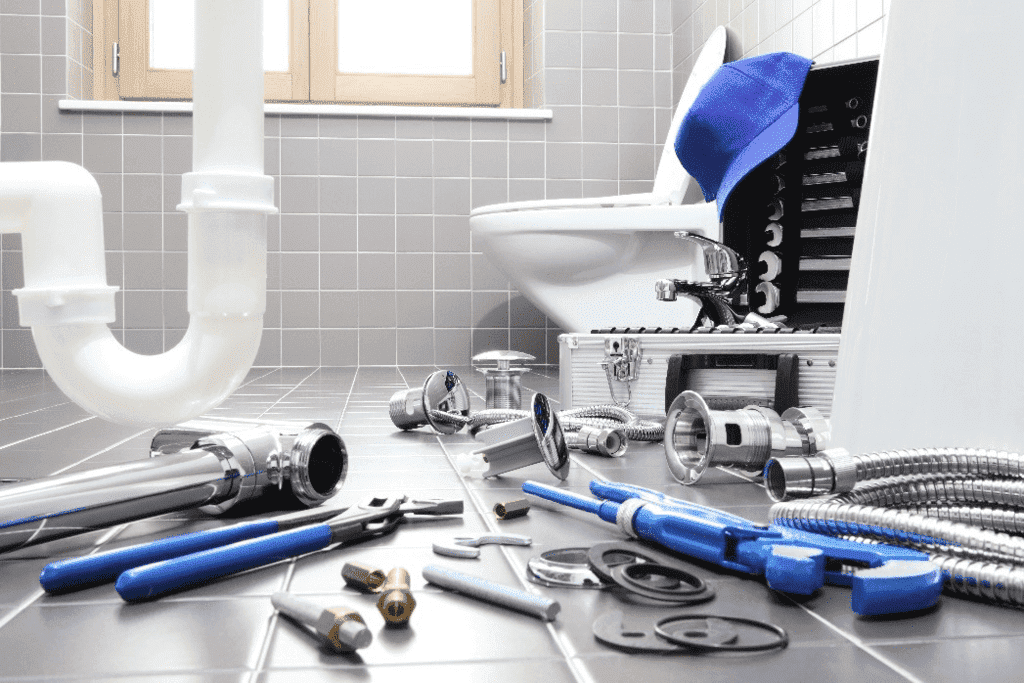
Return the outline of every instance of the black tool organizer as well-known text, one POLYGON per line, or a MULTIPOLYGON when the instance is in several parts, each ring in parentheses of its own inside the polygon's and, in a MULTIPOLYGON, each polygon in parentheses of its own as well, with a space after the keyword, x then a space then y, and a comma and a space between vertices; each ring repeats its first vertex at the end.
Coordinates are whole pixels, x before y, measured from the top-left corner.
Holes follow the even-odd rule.
POLYGON ((879 59, 872 58, 811 67, 799 103, 799 122, 795 135, 785 147, 751 172, 732 192, 723 214, 723 242, 747 258, 749 273, 746 300, 751 311, 767 316, 786 315, 788 325, 808 327, 841 325, 864 168, 879 59))

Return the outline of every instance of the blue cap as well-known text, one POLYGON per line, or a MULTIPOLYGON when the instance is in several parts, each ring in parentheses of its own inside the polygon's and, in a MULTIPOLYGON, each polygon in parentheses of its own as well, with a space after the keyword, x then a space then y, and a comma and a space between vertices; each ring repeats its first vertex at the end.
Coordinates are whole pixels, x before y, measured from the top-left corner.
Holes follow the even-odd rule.
POLYGON ((729 194, 744 176, 788 143, 796 131, 799 116, 798 101, 812 61, 797 54, 778 52, 722 65, 705 85, 684 118, 675 143, 676 154, 683 166, 699 184, 707 202, 717 199, 720 220, 729 194))

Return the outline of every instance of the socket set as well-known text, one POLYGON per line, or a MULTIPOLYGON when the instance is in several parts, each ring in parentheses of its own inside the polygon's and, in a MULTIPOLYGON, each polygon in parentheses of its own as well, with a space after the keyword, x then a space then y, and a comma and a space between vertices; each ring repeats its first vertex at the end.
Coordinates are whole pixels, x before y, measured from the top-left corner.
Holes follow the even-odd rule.
POLYGON ((870 128, 879 59, 871 58, 812 66, 800 99, 798 128, 790 143, 741 180, 726 206, 723 218, 723 242, 746 257, 749 271, 746 299, 750 311, 766 316, 785 315, 790 326, 841 326, 870 128))

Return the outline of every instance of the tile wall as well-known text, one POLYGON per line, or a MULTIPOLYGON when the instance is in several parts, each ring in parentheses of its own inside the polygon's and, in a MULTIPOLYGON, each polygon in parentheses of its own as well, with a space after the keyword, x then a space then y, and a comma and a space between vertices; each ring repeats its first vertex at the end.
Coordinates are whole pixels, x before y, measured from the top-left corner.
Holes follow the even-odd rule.
MULTIPOLYGON (((880 52, 886 0, 525 0, 527 106, 551 108, 552 122, 305 116, 267 116, 265 168, 275 178, 280 216, 271 218, 267 313, 258 366, 464 364, 477 351, 508 347, 532 353, 542 362, 557 362, 557 328, 526 300, 473 247, 467 218, 470 208, 498 202, 648 191, 677 97, 705 38, 718 23, 730 26, 731 58, 787 49, 826 61, 880 52)), ((82 164, 95 175, 103 193, 108 282, 120 286, 115 335, 133 351, 156 354, 176 344, 186 327, 185 216, 174 209, 180 195, 180 174, 191 169, 191 117, 180 115, 59 113, 59 99, 88 97, 89 0, 0 0, 0 161, 65 160, 82 164)), ((22 284, 20 237, 6 234, 0 240, 0 368, 40 367, 28 329, 19 327, 12 289, 22 284)))

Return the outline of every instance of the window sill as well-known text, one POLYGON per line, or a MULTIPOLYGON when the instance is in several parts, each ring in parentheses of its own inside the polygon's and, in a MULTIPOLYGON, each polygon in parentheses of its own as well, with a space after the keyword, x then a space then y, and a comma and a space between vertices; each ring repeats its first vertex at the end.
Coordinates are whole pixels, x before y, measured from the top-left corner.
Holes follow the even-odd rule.
MULTIPOLYGON (((357 117, 420 119, 471 119, 549 121, 554 117, 551 109, 525 109, 474 107, 425 107, 378 105, 354 105, 265 103, 265 113, 275 115, 357 117)), ((166 113, 192 113, 192 102, 76 100, 63 99, 57 104, 61 111, 77 112, 166 113)))

